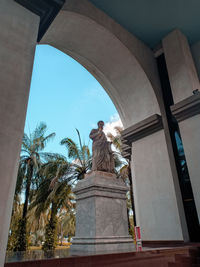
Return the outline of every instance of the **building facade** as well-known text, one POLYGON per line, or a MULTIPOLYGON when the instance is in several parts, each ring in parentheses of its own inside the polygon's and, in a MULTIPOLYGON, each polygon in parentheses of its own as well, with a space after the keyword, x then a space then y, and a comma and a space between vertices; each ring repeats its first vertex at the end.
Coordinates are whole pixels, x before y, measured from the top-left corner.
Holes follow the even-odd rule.
POLYGON ((142 239, 147 242, 177 242, 200 241, 199 221, 200 217, 200 141, 200 87, 199 83, 200 71, 200 36, 196 30, 198 23, 197 2, 192 0, 189 6, 175 0, 172 7, 169 3, 164 6, 164 1, 155 1, 156 6, 149 6, 148 1, 60 0, 16 0, 0 0, 0 64, 1 68, 0 77, 1 84, 0 91, 0 170, 0 218, 1 222, 0 237, 1 264, 3 265, 16 180, 21 143, 22 139, 36 44, 49 44, 74 58, 88 70, 100 83, 109 95, 116 107, 125 128, 122 135, 124 144, 124 156, 130 159, 132 165, 134 198, 137 224, 141 227, 142 239), (146 17, 153 9, 157 14, 157 25, 153 24, 154 13, 149 21, 146 17), (164 8, 170 14, 162 22, 162 13, 164 8), (191 13, 191 18, 186 17, 187 13, 191 13), (180 13, 184 18, 182 22, 180 13))

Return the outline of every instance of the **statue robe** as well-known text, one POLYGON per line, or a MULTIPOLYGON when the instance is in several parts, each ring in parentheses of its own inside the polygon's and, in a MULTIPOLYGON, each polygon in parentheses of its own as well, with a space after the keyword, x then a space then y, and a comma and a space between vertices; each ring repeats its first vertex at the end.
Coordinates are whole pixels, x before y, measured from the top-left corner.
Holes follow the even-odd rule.
POLYGON ((99 133, 98 130, 99 129, 93 129, 90 134, 90 138, 93 140, 92 149, 92 171, 103 171, 107 172, 114 173, 114 163, 113 154, 111 148, 111 143, 107 141, 106 137, 104 132, 99 133))

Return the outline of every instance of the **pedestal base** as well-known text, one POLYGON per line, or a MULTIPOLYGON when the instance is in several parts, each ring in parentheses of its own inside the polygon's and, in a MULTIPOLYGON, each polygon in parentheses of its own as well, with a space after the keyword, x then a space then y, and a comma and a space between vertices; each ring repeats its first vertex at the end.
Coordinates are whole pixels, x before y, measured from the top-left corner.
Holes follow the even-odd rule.
POLYGON ((114 251, 118 251, 123 250, 121 251, 130 250, 134 248, 133 243, 133 239, 130 237, 124 236, 126 237, 104 237, 98 238, 100 237, 92 238, 77 238, 79 237, 73 239, 73 243, 70 249, 72 250, 85 251, 96 252, 114 251))
POLYGON ((70 250, 87 251, 95 252, 102 251, 130 250, 134 248, 133 239, 129 236, 128 231, 126 196, 127 188, 122 180, 116 178, 116 175, 109 173, 96 171, 86 175, 85 179, 79 182, 74 190, 77 201, 76 207, 77 211, 76 216, 76 234, 73 240, 70 250))

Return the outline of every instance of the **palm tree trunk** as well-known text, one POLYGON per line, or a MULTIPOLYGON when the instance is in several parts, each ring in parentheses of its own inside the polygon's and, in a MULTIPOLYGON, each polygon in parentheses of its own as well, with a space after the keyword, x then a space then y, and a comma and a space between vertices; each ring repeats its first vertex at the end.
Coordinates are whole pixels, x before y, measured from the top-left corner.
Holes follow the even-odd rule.
POLYGON ((23 209, 23 213, 22 217, 24 220, 27 214, 28 208, 28 203, 29 199, 30 191, 31 182, 33 174, 33 165, 32 163, 28 163, 28 168, 27 181, 26 185, 25 200, 23 209))
POLYGON ((15 243, 14 250, 15 251, 26 251, 27 247, 27 234, 26 230, 27 226, 27 219, 26 217, 28 209, 28 203, 29 199, 31 182, 33 174, 33 166, 29 159, 28 166, 27 181, 26 186, 25 199, 22 216, 18 223, 18 230, 17 239, 15 243))
POLYGON ((56 244, 56 235, 57 219, 56 214, 57 216, 57 207, 56 203, 52 202, 51 211, 51 216, 49 222, 46 226, 45 235, 45 242, 42 248, 45 252, 49 251, 50 250, 54 251, 56 244))
POLYGON ((63 244, 63 223, 61 221, 61 247, 63 244))
POLYGON ((52 202, 51 211, 50 223, 54 223, 55 221, 56 216, 57 212, 57 207, 56 203, 52 202))

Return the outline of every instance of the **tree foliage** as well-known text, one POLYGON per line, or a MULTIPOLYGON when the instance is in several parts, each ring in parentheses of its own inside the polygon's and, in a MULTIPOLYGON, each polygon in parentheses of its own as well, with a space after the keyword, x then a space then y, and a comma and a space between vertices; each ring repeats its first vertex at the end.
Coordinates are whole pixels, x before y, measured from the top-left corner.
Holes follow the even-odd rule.
MULTIPOLYGON (((92 164, 92 160, 89 147, 83 143, 79 132, 76 128, 78 139, 78 143, 68 137, 62 139, 60 144, 66 147, 66 151, 67 157, 59 154, 44 152, 45 146, 55 136, 55 132, 47 135, 47 127, 45 123, 40 123, 32 133, 28 134, 24 133, 22 144, 14 202, 8 242, 8 250, 21 251, 26 250, 29 244, 38 245, 43 244, 42 248, 45 252, 54 250, 58 241, 62 244, 63 240, 66 236, 70 239, 75 233, 75 200, 72 191, 72 187, 80 180, 84 179, 85 174, 91 170, 92 164), (21 205, 20 196, 24 194, 24 203, 21 205)), ((122 162, 120 153, 116 151, 114 155, 116 171, 122 177, 126 172, 126 166, 122 168, 122 162)), ((121 143, 119 136, 113 138, 113 142, 120 151, 121 143)))
POLYGON ((28 207, 30 202, 33 195, 31 190, 37 188, 40 182, 38 179, 37 173, 41 165, 43 159, 48 156, 48 153, 44 152, 43 151, 46 145, 55 135, 55 133, 52 133, 46 136, 47 128, 45 123, 41 122, 35 129, 33 132, 28 135, 25 132, 22 141, 21 154, 20 158, 18 174, 16 188, 15 193, 15 197, 25 191, 25 198, 23 207, 22 216, 18 223, 18 226, 16 240, 16 244, 13 249, 16 251, 25 251, 27 248, 27 217, 28 207))

